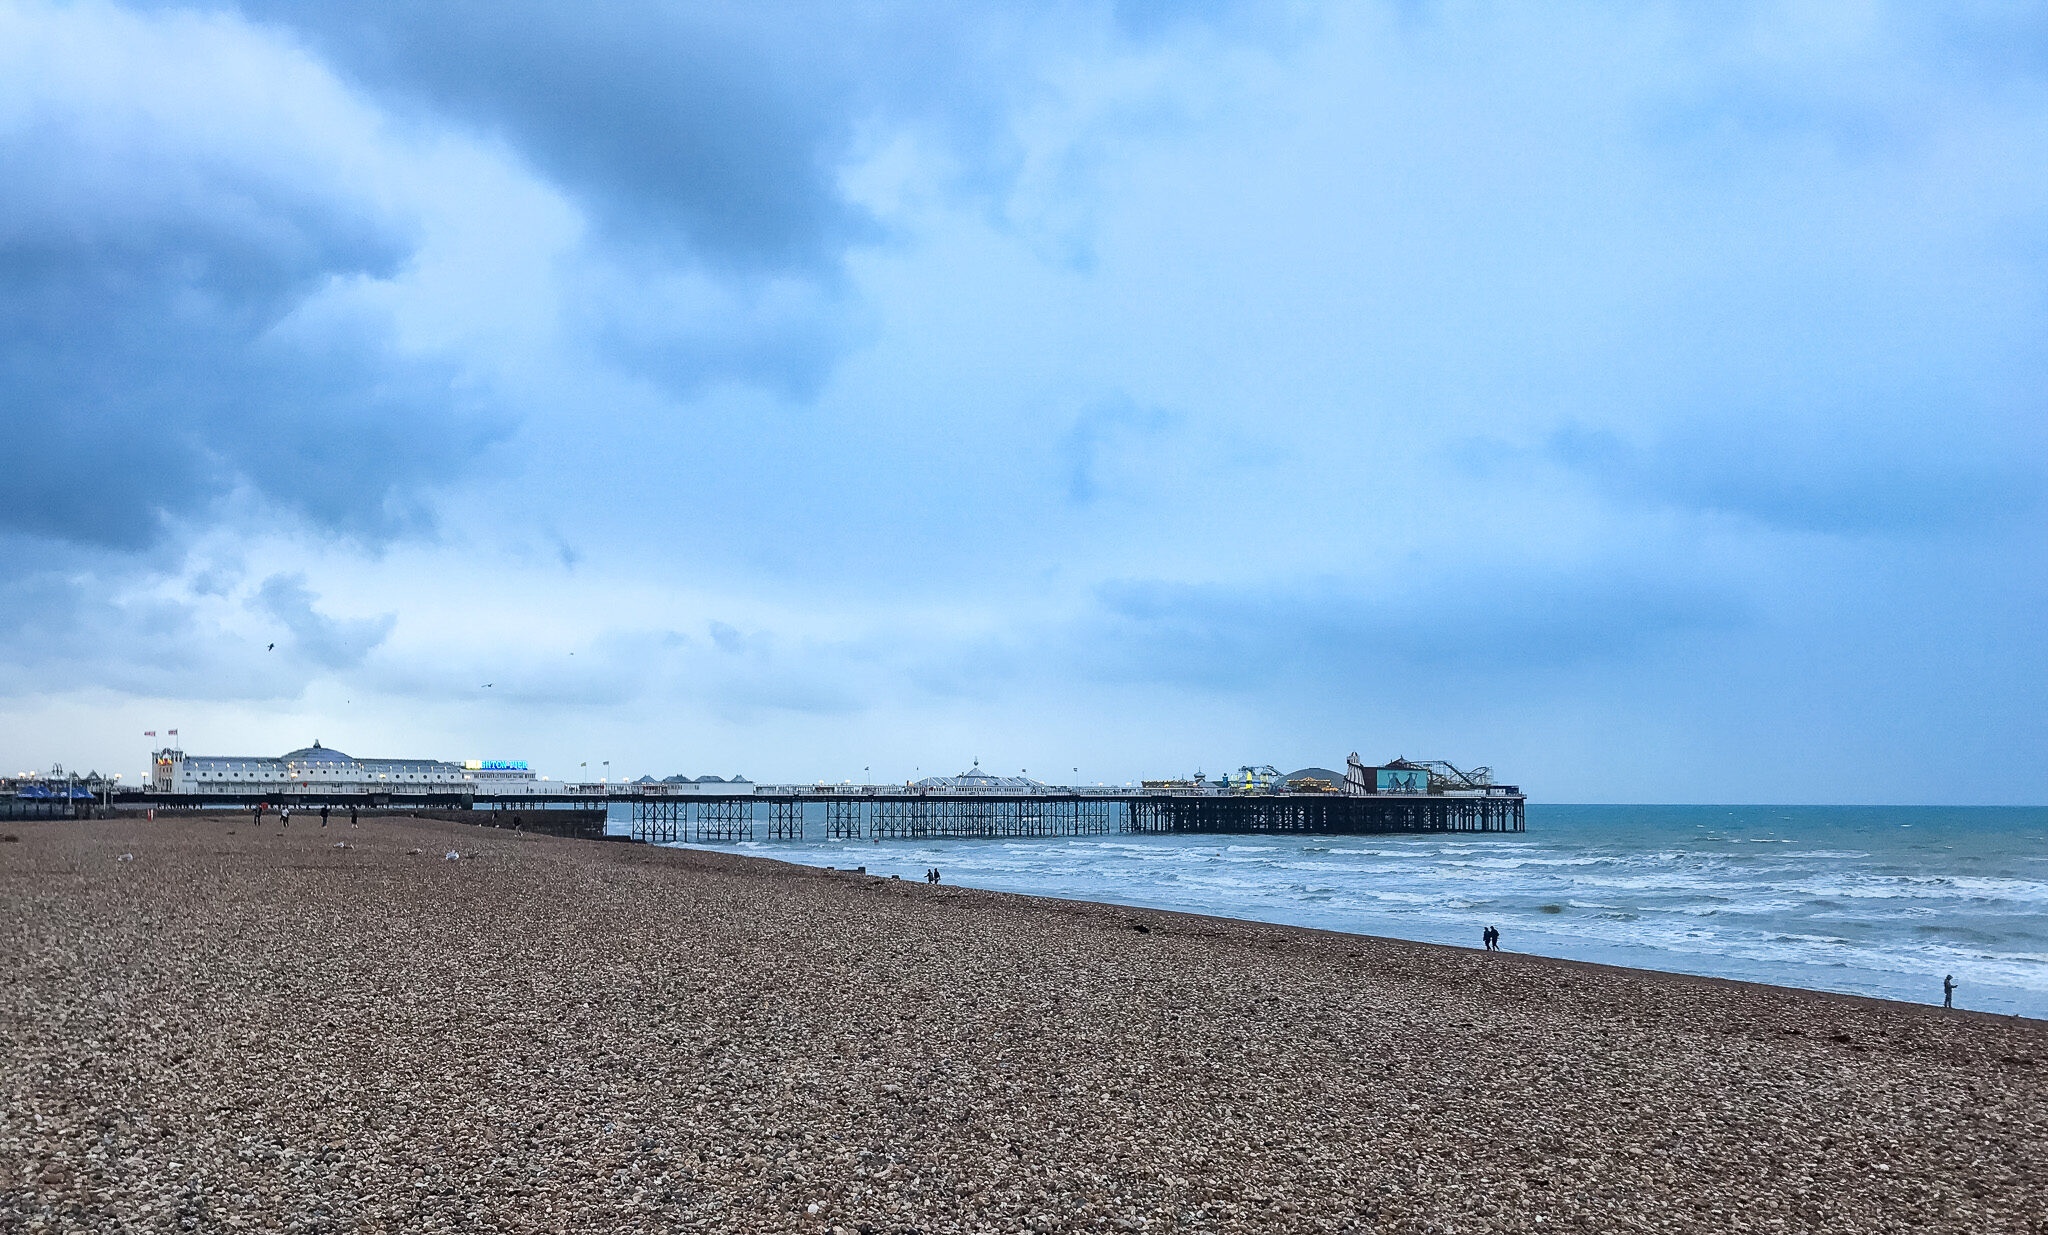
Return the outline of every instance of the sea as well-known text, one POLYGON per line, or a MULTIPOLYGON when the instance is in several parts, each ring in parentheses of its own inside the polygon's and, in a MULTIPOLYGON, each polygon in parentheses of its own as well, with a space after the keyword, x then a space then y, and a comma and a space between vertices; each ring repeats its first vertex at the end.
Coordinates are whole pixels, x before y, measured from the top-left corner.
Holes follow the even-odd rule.
POLYGON ((1530 805, 1525 834, 1152 836, 924 841, 830 841, 809 839, 694 846, 919 880, 933 866, 949 884, 1477 947, 1486 925, 1500 929, 1503 950, 1938 1004, 1945 975, 1955 976, 1957 1007, 2048 1019, 2048 808, 1530 805))

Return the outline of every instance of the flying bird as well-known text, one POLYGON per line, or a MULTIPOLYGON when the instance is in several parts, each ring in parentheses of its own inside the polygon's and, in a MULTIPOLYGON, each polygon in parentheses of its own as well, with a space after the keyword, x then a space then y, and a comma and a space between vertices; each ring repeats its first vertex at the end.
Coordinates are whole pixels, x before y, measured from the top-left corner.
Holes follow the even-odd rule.
POLYGON ((274 650, 275 646, 274 642, 269 643, 266 649, 268 651, 274 650))
POLYGON ((482 688, 488 689, 493 687, 495 683, 485 683, 482 688))

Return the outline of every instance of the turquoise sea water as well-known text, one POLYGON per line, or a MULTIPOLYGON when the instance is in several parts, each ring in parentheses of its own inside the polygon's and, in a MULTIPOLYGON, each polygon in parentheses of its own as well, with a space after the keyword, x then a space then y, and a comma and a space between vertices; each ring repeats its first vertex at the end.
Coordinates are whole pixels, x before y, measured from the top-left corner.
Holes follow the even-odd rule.
POLYGON ((814 839, 703 846, 913 878, 937 865, 948 883, 1476 946, 1483 926, 1497 925, 1508 950, 1935 1003, 1945 974, 1955 974, 1960 1007, 2048 1018, 2048 808, 1587 806, 1533 804, 1526 834, 1494 836, 1110 837, 1027 840, 832 842, 814 839))

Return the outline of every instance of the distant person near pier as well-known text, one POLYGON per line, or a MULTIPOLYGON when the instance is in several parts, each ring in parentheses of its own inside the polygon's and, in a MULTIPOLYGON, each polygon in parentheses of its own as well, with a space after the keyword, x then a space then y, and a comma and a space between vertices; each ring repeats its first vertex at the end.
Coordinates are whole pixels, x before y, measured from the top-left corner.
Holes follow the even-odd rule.
POLYGON ((1944 991, 1944 1008, 1953 1008, 1953 993, 1956 987, 1954 978, 1952 974, 1945 976, 1943 987, 1944 991))

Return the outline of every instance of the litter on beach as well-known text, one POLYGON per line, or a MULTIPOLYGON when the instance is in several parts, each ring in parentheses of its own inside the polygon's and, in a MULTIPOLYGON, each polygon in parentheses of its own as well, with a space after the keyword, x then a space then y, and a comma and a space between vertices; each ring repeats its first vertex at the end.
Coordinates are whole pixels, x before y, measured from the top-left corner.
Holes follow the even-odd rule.
POLYGON ((458 860, 461 856, 458 851, 450 850, 445 856, 445 860, 458 860))

